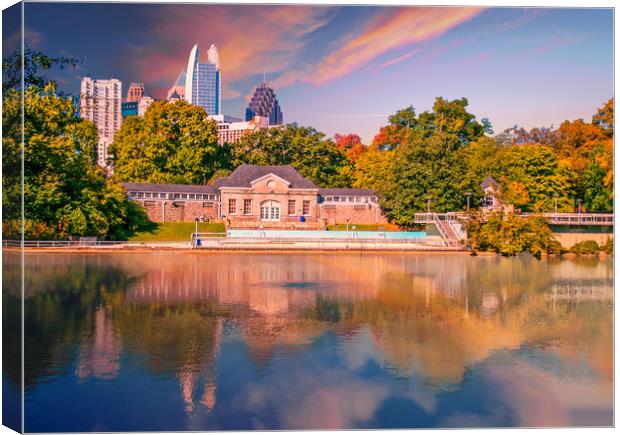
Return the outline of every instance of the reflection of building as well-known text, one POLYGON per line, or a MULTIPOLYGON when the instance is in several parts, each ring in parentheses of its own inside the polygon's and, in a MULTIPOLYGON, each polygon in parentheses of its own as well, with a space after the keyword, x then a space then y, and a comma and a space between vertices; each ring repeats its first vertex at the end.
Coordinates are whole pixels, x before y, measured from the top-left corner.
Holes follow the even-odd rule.
POLYGON ((253 119, 257 116, 266 117, 270 125, 279 125, 283 124, 283 116, 274 90, 269 87, 267 83, 264 82, 255 88, 253 95, 246 110, 246 121, 249 121, 253 119))
POLYGON ((120 129, 122 120, 122 86, 121 81, 117 79, 103 80, 94 80, 89 77, 84 77, 81 82, 80 105, 80 111, 81 117, 94 123, 97 128, 98 135, 97 156, 97 164, 109 169, 108 160, 111 156, 108 152, 108 146, 113 142, 115 133, 120 129))
POLYGON ((221 80, 219 56, 217 48, 215 44, 211 45, 207 53, 207 61, 200 64, 198 43, 191 50, 188 62, 185 81, 185 94, 184 98, 191 104, 198 106, 203 107, 209 115, 216 115, 221 113, 221 80))
POLYGON ((181 392, 187 413, 192 413, 196 407, 195 398, 197 392, 198 382, 202 380, 203 388, 203 392, 200 401, 207 409, 212 410, 216 404, 217 381, 216 360, 220 351, 220 344, 222 332, 222 319, 216 319, 213 334, 213 342, 209 349, 207 355, 200 355, 197 357, 203 360, 200 366, 189 364, 180 365, 177 377, 179 381, 181 392))
POLYGON ((240 119, 224 115, 210 115, 209 118, 215 120, 217 124, 218 144, 222 145, 226 143, 233 143, 238 141, 246 134, 258 131, 259 130, 269 128, 269 122, 268 118, 257 116, 248 121, 241 121, 240 119))
POLYGON ((230 176, 219 178, 213 186, 164 185, 135 183, 123 183, 130 198, 139 201, 145 208, 150 219, 154 221, 192 221, 198 217, 226 220, 230 226, 240 228, 253 228, 261 226, 268 228, 311 228, 322 229, 327 224, 352 222, 359 223, 385 223, 386 219, 381 213, 376 194, 370 189, 320 189, 291 166, 260 166, 243 164, 234 170, 230 176))
POLYGON ((95 312, 94 333, 93 337, 86 337, 80 348, 77 370, 78 377, 83 378, 92 376, 102 379, 111 379, 115 378, 119 370, 119 362, 121 346, 119 337, 116 334, 112 320, 108 315, 104 308, 100 308, 95 312))

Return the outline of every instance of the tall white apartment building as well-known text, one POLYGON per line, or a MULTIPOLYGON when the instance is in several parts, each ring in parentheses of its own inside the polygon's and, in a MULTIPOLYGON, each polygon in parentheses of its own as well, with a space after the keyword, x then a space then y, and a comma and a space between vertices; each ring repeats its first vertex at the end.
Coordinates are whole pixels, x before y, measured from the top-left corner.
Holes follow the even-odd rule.
POLYGON ((89 77, 84 77, 81 82, 80 105, 80 113, 82 118, 91 121, 96 125, 98 133, 97 160, 99 165, 111 171, 112 169, 108 164, 108 160, 111 156, 108 151, 108 147, 113 141, 115 133, 120 129, 122 120, 121 108, 122 98, 122 85, 121 81, 117 79, 103 80, 94 80, 89 77))

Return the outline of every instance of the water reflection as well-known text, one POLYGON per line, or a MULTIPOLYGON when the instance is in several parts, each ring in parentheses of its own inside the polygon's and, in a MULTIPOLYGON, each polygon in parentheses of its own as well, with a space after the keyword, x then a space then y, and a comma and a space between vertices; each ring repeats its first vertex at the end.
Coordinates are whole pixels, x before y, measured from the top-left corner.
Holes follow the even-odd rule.
POLYGON ((555 426, 612 424, 612 260, 535 260, 528 258, 469 257, 458 255, 365 255, 147 254, 27 254, 26 347, 26 430, 167 430, 477 426, 555 426))

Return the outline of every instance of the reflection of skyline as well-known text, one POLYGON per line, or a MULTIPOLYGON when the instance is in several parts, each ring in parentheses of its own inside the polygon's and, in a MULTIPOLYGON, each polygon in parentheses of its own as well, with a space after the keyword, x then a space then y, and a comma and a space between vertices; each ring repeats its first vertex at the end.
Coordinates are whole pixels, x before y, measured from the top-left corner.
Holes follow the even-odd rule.
MULTIPOLYGON (((277 348, 309 345, 313 339, 330 330, 347 335, 353 334, 364 325, 369 325, 374 347, 386 356, 390 366, 400 375, 409 377, 415 370, 423 373, 433 385, 460 384, 467 367, 486 358, 496 349, 508 348, 515 349, 530 339, 529 334, 539 335, 538 324, 529 325, 532 307, 545 310, 552 290, 568 276, 578 280, 597 278, 602 289, 610 289, 609 270, 600 263, 595 266, 560 263, 562 274, 553 272, 555 267, 543 262, 533 263, 548 277, 544 280, 534 277, 529 267, 518 262, 504 273, 506 280, 496 278, 488 283, 481 280, 487 272, 511 263, 487 258, 473 268, 464 256, 418 257, 394 256, 355 256, 344 261, 339 256, 311 257, 300 266, 293 261, 275 261, 269 256, 246 257, 230 265, 226 257, 197 257, 182 265, 170 258, 142 277, 136 286, 129 289, 125 300, 132 303, 210 301, 232 310, 231 321, 238 323, 251 356, 257 364, 268 364, 277 348), (526 307, 519 306, 517 295, 533 283, 541 288, 533 291, 535 299, 526 307), (338 323, 317 320, 330 317, 322 311, 338 310, 338 323), (353 304, 353 308, 343 317, 347 304, 353 304), (476 284, 480 285, 480 291, 471 291, 476 284)), ((575 333, 583 324, 567 329, 575 333)), ((554 316, 561 317, 556 302, 554 316)))
MULTIPOLYGON (((143 355, 149 372, 174 379, 185 414, 222 413, 221 406, 231 406, 229 393, 221 393, 221 366, 231 356, 225 349, 233 343, 242 343, 246 357, 267 384, 283 377, 281 387, 244 384, 233 406, 255 406, 255 401, 267 401, 273 407, 287 409, 277 398, 286 382, 302 382, 287 394, 289 402, 305 396, 303 407, 278 416, 283 425, 302 428, 319 414, 329 416, 329 428, 358 427, 373 421, 373 415, 396 390, 356 374, 368 364, 376 364, 394 379, 407 379, 408 392, 396 393, 430 413, 436 412, 441 394, 466 389, 472 372, 495 363, 497 353, 509 355, 517 374, 500 376, 488 368, 488 382, 502 387, 507 404, 532 362, 521 363, 523 349, 535 349, 577 365, 587 362, 590 387, 581 390, 596 397, 598 410, 605 405, 613 372, 611 299, 550 300, 553 290, 572 276, 577 284, 598 283, 598 289, 611 295, 611 262, 543 261, 496 258, 476 259, 464 256, 366 255, 194 255, 162 254, 152 255, 119 254, 113 256, 95 255, 84 259, 84 270, 109 258, 112 265, 122 272, 117 290, 107 287, 96 299, 101 306, 87 319, 92 334, 82 334, 77 375, 113 381, 124 368, 117 355, 143 355), (332 340, 349 355, 362 351, 356 362, 334 378, 330 368, 318 369, 326 361, 307 359, 324 346, 322 342, 332 340), (361 402, 360 409, 331 405, 347 399, 356 390, 361 402), (256 394, 247 396, 246 388, 258 388, 256 394), (301 419, 299 409, 304 408, 309 415, 301 419), (565 273, 554 272, 559 265, 565 273)), ((509 409, 520 415, 520 425, 530 422, 576 424, 565 417, 568 407, 588 412, 578 394, 569 404, 559 392, 549 395, 555 402, 538 420, 527 417, 529 401, 540 400, 546 389, 563 389, 554 365, 535 367, 544 381, 535 392, 522 391, 525 399, 509 409)), ((45 270, 64 260, 48 257, 37 264, 45 270)), ((451 421, 466 422, 471 416, 454 417, 451 421)), ((55 291, 47 287, 41 294, 48 295, 55 291)))
POLYGON ((119 361, 121 350, 121 343, 120 338, 114 330, 113 321, 105 308, 101 307, 95 311, 94 330, 93 335, 86 335, 82 338, 82 342, 78 358, 78 364, 76 373, 79 378, 84 378, 92 376, 102 379, 112 379, 117 376, 119 369, 119 361))

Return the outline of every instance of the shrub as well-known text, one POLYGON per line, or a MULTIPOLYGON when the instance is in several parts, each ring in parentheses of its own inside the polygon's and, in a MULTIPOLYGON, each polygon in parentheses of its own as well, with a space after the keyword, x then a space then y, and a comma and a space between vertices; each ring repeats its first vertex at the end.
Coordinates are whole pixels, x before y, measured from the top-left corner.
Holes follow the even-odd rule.
POLYGON ((512 256, 521 253, 529 253, 539 257, 543 254, 557 251, 557 245, 553 238, 552 231, 543 218, 536 216, 524 218, 513 214, 493 213, 485 219, 480 216, 472 216, 467 225, 468 237, 468 244, 473 250, 490 251, 500 253, 507 256, 512 256))
POLYGON ((610 255, 614 254, 613 253, 613 238, 608 238, 604 244, 600 246, 601 250, 606 253, 610 255))
POLYGON ((574 244, 569 251, 579 255, 594 255, 598 254, 599 250, 599 246, 597 242, 592 240, 586 240, 584 241, 574 244))

